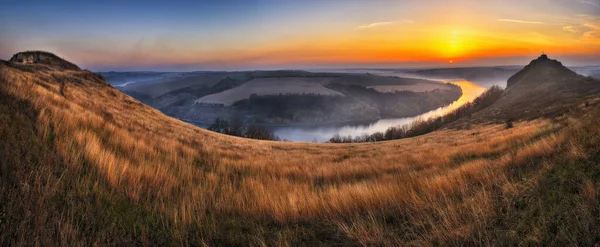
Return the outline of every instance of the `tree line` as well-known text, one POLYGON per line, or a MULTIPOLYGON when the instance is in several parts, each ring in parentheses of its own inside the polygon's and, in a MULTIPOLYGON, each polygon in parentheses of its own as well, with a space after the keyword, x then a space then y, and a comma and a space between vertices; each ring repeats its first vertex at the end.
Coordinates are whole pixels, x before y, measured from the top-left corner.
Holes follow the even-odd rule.
POLYGON ((252 125, 246 126, 241 118, 236 117, 230 120, 218 118, 206 129, 216 132, 228 135, 261 140, 274 140, 278 142, 279 138, 273 134, 273 132, 262 126, 256 125, 252 125))
POLYGON ((310 93, 301 93, 299 94, 282 94, 262 95, 252 94, 249 98, 240 100, 233 104, 236 109, 246 112, 246 115, 252 116, 249 120, 250 122, 267 123, 310 123, 314 124, 328 122, 338 122, 375 119, 379 118, 379 111, 365 103, 352 97, 348 97, 339 95, 326 95, 310 93))

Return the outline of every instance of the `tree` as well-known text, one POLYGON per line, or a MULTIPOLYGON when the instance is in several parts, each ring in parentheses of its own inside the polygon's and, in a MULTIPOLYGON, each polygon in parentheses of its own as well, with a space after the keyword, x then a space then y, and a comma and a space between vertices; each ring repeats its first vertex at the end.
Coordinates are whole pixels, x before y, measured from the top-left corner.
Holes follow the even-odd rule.
POLYGON ((243 136, 244 132, 244 125, 243 120, 241 117, 237 116, 235 117, 229 121, 229 128, 227 133, 225 134, 236 136, 243 136))
POLYGON ((276 139, 272 132, 266 129, 265 127, 256 125, 250 125, 246 130, 244 134, 244 137, 253 139, 266 140, 274 140, 276 139))
POLYGON ((279 138, 273 134, 273 132, 269 130, 262 126, 252 125, 247 128, 244 127, 243 119, 238 117, 229 120, 217 118, 214 123, 210 125, 207 129, 211 131, 234 136, 243 137, 254 139, 267 140, 279 140, 279 138))
POLYGON ((224 134, 228 134, 229 132, 229 123, 227 120, 223 119, 217 118, 214 123, 209 126, 208 129, 209 130, 220 133, 224 134))

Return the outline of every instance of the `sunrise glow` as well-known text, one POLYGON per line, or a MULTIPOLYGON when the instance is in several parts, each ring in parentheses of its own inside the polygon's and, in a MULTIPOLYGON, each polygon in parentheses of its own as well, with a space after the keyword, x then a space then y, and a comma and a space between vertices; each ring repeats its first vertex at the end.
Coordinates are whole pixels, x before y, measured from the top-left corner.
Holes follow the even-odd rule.
POLYGON ((166 8, 161 4, 153 3, 123 4, 112 1, 71 5, 67 9, 41 1, 36 10, 44 15, 33 14, 24 2, 3 3, 0 9, 2 36, 0 40, 0 55, 6 57, 17 51, 38 48, 59 52, 72 60, 92 69, 164 69, 175 68, 187 70, 269 68, 370 67, 393 67, 446 66, 460 60, 462 66, 523 64, 543 50, 567 63, 577 65, 600 64, 600 4, 594 1, 570 0, 498 1, 451 1, 434 0, 430 1, 324 1, 305 3, 286 1, 261 1, 203 4, 189 2, 175 8, 166 8), (155 14, 132 17, 127 13, 137 9, 155 14), (37 28, 34 23, 45 23, 46 29, 37 28), (78 16, 85 16, 76 22, 71 21, 78 16))

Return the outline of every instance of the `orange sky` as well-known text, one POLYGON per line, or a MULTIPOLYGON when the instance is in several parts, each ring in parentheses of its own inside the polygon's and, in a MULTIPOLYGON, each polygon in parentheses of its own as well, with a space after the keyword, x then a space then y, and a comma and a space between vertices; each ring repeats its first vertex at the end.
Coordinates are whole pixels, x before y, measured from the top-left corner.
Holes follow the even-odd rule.
POLYGON ((4 35, 0 39, 0 55, 7 57, 21 50, 40 49, 52 51, 85 67, 101 70, 145 69, 150 70, 180 69, 184 70, 221 69, 353 67, 416 67, 517 65, 524 64, 544 51, 554 57, 565 61, 567 65, 600 65, 600 0, 453 0, 411 0, 399 1, 385 0, 371 1, 349 0, 345 1, 329 0, 277 1, 267 0, 220 2, 197 4, 160 5, 149 3, 142 5, 123 5, 109 0, 101 5, 62 10, 60 3, 45 5, 40 1, 37 11, 47 15, 30 15, 41 20, 18 19, 26 15, 32 3, 20 9, 17 2, 0 10, 0 28, 4 35), (39 23, 46 23, 41 29, 39 23))

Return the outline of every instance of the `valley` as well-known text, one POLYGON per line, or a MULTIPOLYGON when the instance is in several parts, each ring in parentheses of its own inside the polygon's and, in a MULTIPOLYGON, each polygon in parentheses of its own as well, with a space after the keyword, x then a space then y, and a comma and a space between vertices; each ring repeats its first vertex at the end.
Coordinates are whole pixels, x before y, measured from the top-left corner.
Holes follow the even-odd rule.
MULTIPOLYGON (((506 87, 506 81, 519 70, 518 66, 497 67, 430 69, 415 70, 405 69, 348 69, 304 71, 191 72, 187 73, 115 72, 100 73, 110 83, 131 96, 169 115, 204 128, 208 127, 217 119, 243 118, 246 124, 259 125, 271 130, 278 137, 283 140, 305 142, 327 142, 333 135, 348 136, 359 136, 382 132, 391 127, 407 124, 413 121, 442 115, 474 99, 488 88, 494 86, 506 87), (348 95, 338 84, 364 86, 363 93, 371 89, 375 90, 371 96, 354 101, 343 100, 337 96, 348 95), (268 104, 282 106, 279 110, 256 107, 257 102, 267 103, 270 99, 268 104), (395 99, 393 102, 376 103, 371 99, 375 98, 381 101, 386 94, 395 99), (442 99, 436 102, 425 104, 428 98, 442 99), (460 87, 462 96, 457 95, 455 84, 460 87), (444 97, 433 94, 437 89, 444 97), (123 86, 123 81, 136 81, 123 86), (329 102, 325 104, 315 105, 318 101, 329 102), (305 103, 298 102, 298 98, 304 98, 305 103), (416 94, 398 94, 402 91, 416 94), (343 113, 344 109, 353 109, 347 113, 343 113), (306 101, 310 101, 312 106, 306 105, 306 101), (309 94, 305 97, 297 97, 303 94, 309 94), (391 110, 385 106, 397 107, 391 110), (281 95, 277 100, 272 96, 281 95), (396 98, 406 98, 403 102, 396 98), (252 95, 256 96, 250 101, 252 95)), ((587 76, 593 76, 599 71, 597 67, 573 67, 574 71, 587 76)))
MULTIPOLYGON (((368 123, 384 118, 399 118, 415 116, 450 104, 460 98, 462 94, 460 87, 449 83, 419 79, 381 76, 367 73, 362 74, 326 72, 289 71, 249 71, 245 72, 193 72, 167 76, 163 75, 154 81, 144 81, 117 87, 122 91, 151 106, 169 115, 200 126, 208 126, 217 119, 225 119, 242 118, 245 123, 270 127, 297 126, 320 126, 343 125, 349 123, 368 123)), ((141 75, 127 72, 120 74, 111 72, 99 74, 110 77, 106 79, 113 85, 124 85, 119 83, 124 80, 133 80, 141 75)))

